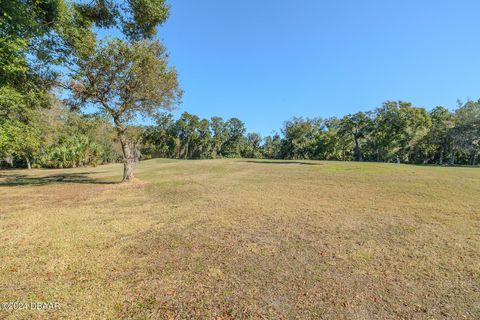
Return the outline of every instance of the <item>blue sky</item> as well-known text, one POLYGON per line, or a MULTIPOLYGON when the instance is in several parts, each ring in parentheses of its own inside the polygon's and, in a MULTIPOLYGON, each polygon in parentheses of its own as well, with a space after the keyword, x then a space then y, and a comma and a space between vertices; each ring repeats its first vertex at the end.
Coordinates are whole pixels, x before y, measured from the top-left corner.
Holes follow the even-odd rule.
POLYGON ((320 117, 339 116, 358 111, 373 109, 384 101, 402 99, 430 109, 437 105, 454 108, 457 100, 477 99, 479 95, 480 57, 480 24, 478 18, 480 1, 420 0, 391 1, 387 0, 332 0, 328 1, 314 0, 204 0, 200 1, 171 0, 171 18, 160 30, 158 36, 166 45, 170 53, 170 61, 178 70, 185 93, 183 103, 176 113, 186 111, 207 118, 216 115, 226 118, 237 117, 244 121, 248 130, 266 135, 279 130, 283 122, 293 116, 320 117))

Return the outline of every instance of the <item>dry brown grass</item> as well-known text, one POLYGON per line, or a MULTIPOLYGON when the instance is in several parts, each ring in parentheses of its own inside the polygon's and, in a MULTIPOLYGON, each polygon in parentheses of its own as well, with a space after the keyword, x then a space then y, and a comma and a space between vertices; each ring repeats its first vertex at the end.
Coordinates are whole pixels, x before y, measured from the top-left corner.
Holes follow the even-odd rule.
POLYGON ((60 309, 47 311, 0 311, 0 318, 137 319, 293 319, 479 319, 480 312, 480 168, 446 168, 364 163, 309 162, 315 165, 291 165, 235 160, 196 161, 175 161, 153 160, 138 165, 137 175, 142 182, 131 185, 109 183, 120 179, 121 167, 117 165, 66 170, 1 171, 0 179, 0 302, 17 301, 21 302, 40 301, 60 303, 60 309))

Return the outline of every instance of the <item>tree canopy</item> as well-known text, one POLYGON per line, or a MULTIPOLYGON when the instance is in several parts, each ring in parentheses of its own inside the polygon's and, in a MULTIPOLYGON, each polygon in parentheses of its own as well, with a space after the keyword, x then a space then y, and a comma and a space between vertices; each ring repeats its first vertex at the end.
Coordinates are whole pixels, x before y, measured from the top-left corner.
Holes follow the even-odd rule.
POLYGON ((238 157, 280 159, 297 159, 369 161, 429 164, 459 164, 478 165, 479 143, 479 120, 480 101, 468 101, 453 112, 443 107, 437 107, 430 111, 407 102, 399 101, 395 102, 389 101, 374 110, 347 115, 341 118, 293 118, 285 122, 280 134, 275 134, 262 138, 258 133, 245 133, 244 125, 237 118, 226 121, 219 117, 201 120, 196 116, 185 113, 176 121, 169 114, 156 126, 147 128, 143 137, 143 144, 148 147, 143 156, 170 157, 189 159, 196 159, 226 157, 238 157), (187 143, 189 151, 200 147, 203 153, 184 153, 187 143), (202 123, 203 140, 198 140, 199 123, 202 123))
POLYGON ((176 70, 168 66, 165 48, 157 41, 147 40, 137 41, 130 43, 120 39, 115 39, 100 44, 93 55, 79 63, 79 70, 75 75, 71 83, 73 94, 73 106, 95 105, 112 118, 124 153, 125 163, 124 180, 131 180, 133 176, 133 168, 134 156, 131 150, 132 146, 126 133, 129 125, 139 117, 157 117, 163 109, 171 110, 174 105, 178 103, 182 93, 179 86, 176 70))
MULTIPOLYGON (((155 37, 158 26, 164 23, 169 15, 169 7, 164 0, 128 0, 124 1, 94 0, 90 2, 59 0, 29 0, 25 1, 5 0, 2 4, 2 18, 0 25, 0 111, 4 116, 0 122, 0 152, 3 157, 24 157, 29 164, 30 158, 37 157, 40 142, 38 122, 32 117, 52 105, 52 90, 60 87, 68 90, 72 93, 70 101, 77 110, 86 106, 96 106, 111 116, 124 152, 125 165, 130 167, 128 176, 124 180, 133 178, 129 140, 126 129, 138 116, 148 117, 158 115, 158 109, 169 109, 179 101, 181 94, 175 70, 167 66, 167 55, 164 47, 155 37), (105 41, 96 34, 102 28, 117 29, 121 36, 105 41)), ((80 136, 78 142, 86 142, 80 136)))

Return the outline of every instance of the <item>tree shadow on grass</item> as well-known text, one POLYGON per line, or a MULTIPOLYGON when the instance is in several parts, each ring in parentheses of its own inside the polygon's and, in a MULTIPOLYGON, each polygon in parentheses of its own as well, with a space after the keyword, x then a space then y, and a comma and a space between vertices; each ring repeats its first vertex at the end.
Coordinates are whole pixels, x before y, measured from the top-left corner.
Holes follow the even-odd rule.
POLYGON ((322 164, 316 163, 307 162, 299 161, 278 161, 258 160, 244 160, 246 161, 241 161, 244 162, 248 163, 265 164, 285 165, 320 165, 322 164))
POLYGON ((420 164, 413 163, 409 164, 406 165, 408 165, 420 167, 439 168, 463 168, 478 169, 480 168, 480 164, 476 165, 472 165, 456 164, 453 165, 449 164, 445 164, 441 165, 437 164, 420 164))
POLYGON ((38 186, 50 184, 74 183, 87 184, 101 184, 105 185, 112 184, 116 184, 120 182, 114 182, 96 181, 89 176, 98 172, 80 172, 78 173, 65 173, 52 175, 42 176, 33 176, 18 174, 0 174, 0 178, 4 178, 4 180, 0 182, 0 186, 18 186, 27 185, 38 186))

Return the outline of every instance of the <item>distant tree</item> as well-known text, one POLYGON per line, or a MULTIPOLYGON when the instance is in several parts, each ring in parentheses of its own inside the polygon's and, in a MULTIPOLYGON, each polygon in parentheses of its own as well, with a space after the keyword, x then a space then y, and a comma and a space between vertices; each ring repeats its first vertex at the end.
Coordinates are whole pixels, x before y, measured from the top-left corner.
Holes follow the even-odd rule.
POLYGON ((248 133, 246 137, 245 142, 244 148, 242 151, 242 157, 247 158, 260 158, 262 157, 261 146, 262 142, 262 138, 260 134, 256 133, 248 133))
POLYGON ((264 143, 262 148, 264 157, 268 159, 277 159, 281 158, 282 139, 281 138, 279 134, 275 134, 272 136, 268 136, 264 139, 264 143))
POLYGON ((309 119, 299 118, 293 118, 285 123, 282 132, 284 136, 281 153, 283 158, 290 159, 312 159, 316 151, 317 142, 321 129, 322 122, 320 118, 309 119))
POLYGON ((450 160, 451 165, 455 164, 456 153, 465 158, 463 162, 475 165, 477 162, 480 151, 480 100, 476 101, 469 101, 457 109, 454 114, 455 125, 450 131, 450 135, 452 140, 452 144, 450 160))
POLYGON ((201 119, 197 116, 184 112, 178 120, 176 121, 174 126, 176 135, 180 143, 178 157, 185 159, 202 159, 210 157, 211 153, 211 134, 209 126, 209 121, 205 119, 201 119))
POLYGON ((228 129, 224 121, 221 117, 212 117, 210 120, 210 128, 212 135, 212 158, 218 158, 223 156, 222 152, 225 144, 228 138, 228 129))
POLYGON ((193 156, 196 159, 206 159, 212 157, 212 140, 209 121, 206 119, 201 119, 198 124, 197 131, 197 138, 195 142, 195 150, 193 156))
POLYGON ((222 146, 221 152, 222 156, 231 158, 240 157, 241 155, 241 151, 245 142, 245 138, 244 136, 246 131, 244 123, 240 119, 236 118, 230 118, 225 124, 226 139, 222 146))
POLYGON ((175 158, 178 154, 178 140, 176 136, 173 116, 169 113, 161 113, 156 120, 156 126, 147 127, 143 133, 142 139, 143 153, 149 157, 175 158))
POLYGON ((401 125, 398 144, 399 150, 399 157, 404 162, 412 162, 415 157, 414 153, 423 140, 426 136, 431 126, 431 119, 428 113, 424 108, 414 107, 410 104, 401 105, 399 114, 400 116, 399 121, 401 125))
POLYGON ((341 131, 341 121, 335 117, 331 117, 333 118, 328 118, 323 121, 322 129, 318 139, 317 148, 317 158, 323 160, 339 160, 346 161, 347 156, 350 152, 351 146, 352 141, 349 135, 345 134, 341 131))
POLYGON ((413 107, 411 103, 402 101, 387 101, 379 108, 375 109, 374 114, 374 119, 370 136, 371 146, 375 149, 376 161, 390 161, 394 160, 398 162, 402 160, 408 162, 415 144, 427 133, 430 122, 429 116, 425 109, 413 107))
POLYGON ((199 118, 185 111, 175 123, 175 131, 180 143, 178 157, 183 159, 187 159, 191 158, 192 150, 194 146, 195 140, 197 139, 196 134, 197 136, 196 127, 198 126, 199 118))
POLYGON ((444 107, 438 106, 431 111, 428 115, 430 119, 430 125, 426 133, 422 139, 420 139, 412 155, 412 160, 418 162, 426 164, 434 161, 438 164, 442 165, 446 156, 447 151, 449 150, 452 144, 451 135, 451 130, 454 126, 454 118, 452 113, 444 107))
POLYGON ((354 143, 354 155, 355 161, 363 161, 362 150, 362 139, 366 138, 370 131, 372 127, 372 123, 369 113, 359 112, 352 115, 348 115, 344 117, 340 120, 339 129, 339 134, 341 134, 344 139, 348 139, 348 137, 352 139, 354 143))
POLYGON ((401 129, 401 125, 398 121, 399 117, 398 113, 399 111, 399 103, 392 101, 388 101, 383 103, 382 107, 376 108, 374 112, 374 121, 372 129, 370 141, 375 153, 377 162, 386 161, 390 161, 397 151, 396 144, 398 142, 401 129))

